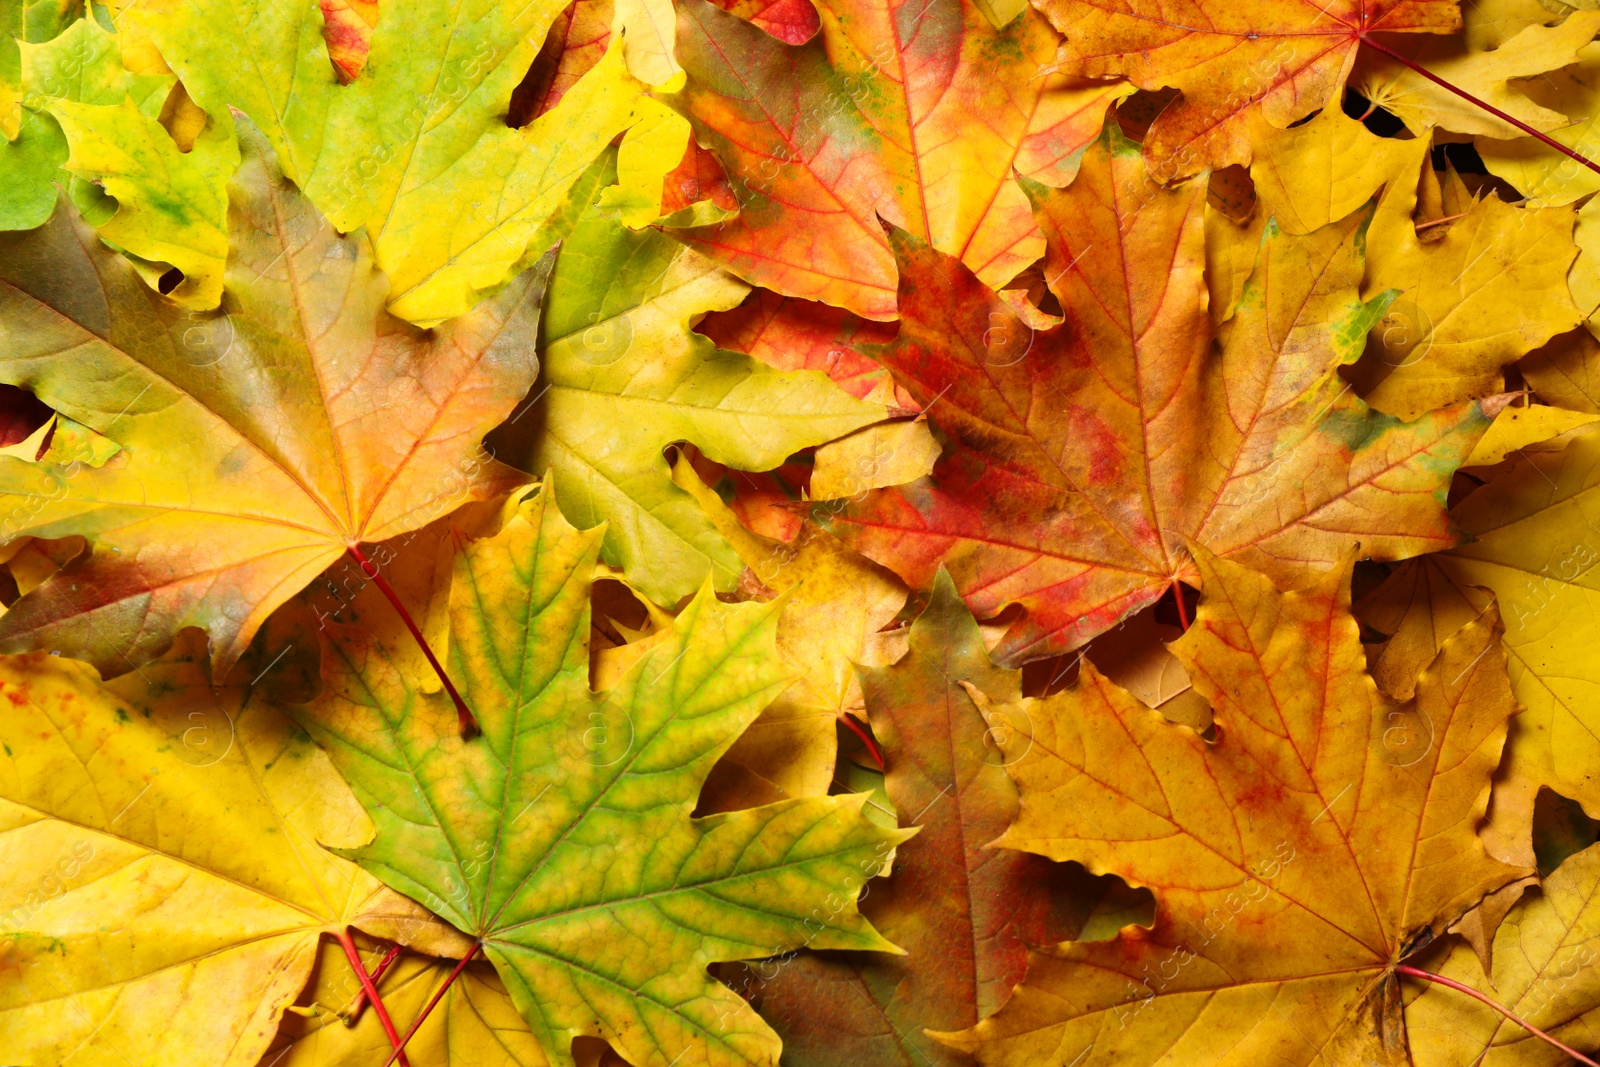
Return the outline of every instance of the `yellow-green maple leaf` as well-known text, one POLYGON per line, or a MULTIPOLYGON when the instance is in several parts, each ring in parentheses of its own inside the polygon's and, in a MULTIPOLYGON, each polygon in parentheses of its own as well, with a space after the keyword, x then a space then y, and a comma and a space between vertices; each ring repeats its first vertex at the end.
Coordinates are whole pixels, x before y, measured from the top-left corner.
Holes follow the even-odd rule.
POLYGON ((561 247, 541 321, 541 381, 532 403, 489 439, 499 457, 535 474, 553 470, 564 513, 581 526, 606 522, 605 561, 623 569, 637 590, 659 603, 671 606, 694 591, 710 573, 718 590, 732 590, 744 565, 687 491, 674 485, 661 449, 674 441, 690 441, 712 460, 740 470, 769 470, 801 448, 818 445, 884 418, 884 406, 856 400, 816 370, 780 372, 745 355, 720 350, 689 327, 699 314, 735 307, 749 289, 710 260, 655 230, 634 232, 592 209, 561 247))
MULTIPOLYGON (((215 305, 225 256, 226 181, 238 159, 227 115, 206 125, 199 140, 182 153, 158 120, 177 80, 169 73, 133 73, 125 68, 117 40, 90 18, 63 24, 53 18, 28 18, 28 41, 18 41, 16 84, 22 102, 16 139, 0 146, 0 229, 31 229, 46 222, 55 206, 60 185, 105 239, 131 253, 132 262, 153 288, 172 265, 188 276, 171 294, 180 302, 195 307, 215 305), (108 191, 128 199, 123 206, 108 191)), ((67 8, 51 8, 49 15, 67 17, 67 8)))
POLYGON ((23 48, 24 89, 39 93, 24 100, 49 112, 59 125, 71 152, 62 166, 78 178, 95 183, 114 200, 110 217, 94 220, 103 239, 127 252, 152 287, 170 265, 184 277, 167 295, 183 307, 199 310, 215 307, 220 302, 228 250, 226 186, 240 160, 232 119, 225 108, 214 112, 189 151, 182 151, 157 118, 173 80, 170 76, 129 74, 123 69, 115 38, 91 19, 81 19, 48 44, 23 48))
POLYGON ((5 135, 0 141, 0 229, 27 229, 41 224, 53 209, 56 197, 53 183, 59 167, 66 157, 66 146, 58 128, 48 117, 21 107, 22 89, 21 42, 37 43, 50 40, 83 14, 82 0, 57 0, 53 2, 27 5, 13 2, 0 5, 0 134, 5 135))
POLYGON ((374 843, 351 854, 366 868, 480 940, 551 1063, 570 1064, 573 1036, 602 1036, 634 1064, 775 1064, 779 1042, 743 1000, 706 974, 708 963, 773 955, 801 947, 895 951, 856 911, 856 896, 866 881, 887 869, 896 844, 911 833, 880 827, 861 815, 865 794, 801 799, 697 819, 690 819, 705 775, 761 709, 793 680, 774 648, 778 604, 721 605, 707 585, 614 687, 597 694, 589 686, 590 583, 603 531, 578 532, 561 517, 548 485, 493 537, 470 543, 456 559, 450 594, 450 670, 484 730, 481 739, 462 741, 449 700, 417 690, 405 663, 415 655, 410 639, 371 593, 354 603, 355 620, 328 625, 322 695, 301 719, 328 751, 379 827, 374 843))
POLYGON ((555 108, 521 129, 509 128, 504 118, 510 97, 563 4, 560 0, 396 0, 383 6, 361 76, 348 86, 339 85, 321 34, 322 17, 316 0, 152 0, 128 13, 155 41, 197 102, 212 115, 234 106, 255 120, 276 150, 285 172, 342 233, 365 226, 379 266, 392 279, 391 312, 425 326, 463 314, 561 237, 547 224, 577 180, 613 138, 634 123, 645 86, 626 71, 620 38, 555 108))

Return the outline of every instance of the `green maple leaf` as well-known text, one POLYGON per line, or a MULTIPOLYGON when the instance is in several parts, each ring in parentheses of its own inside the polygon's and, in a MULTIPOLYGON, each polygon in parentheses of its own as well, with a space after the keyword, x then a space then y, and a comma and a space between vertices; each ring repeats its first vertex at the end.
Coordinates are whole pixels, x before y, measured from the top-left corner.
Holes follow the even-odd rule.
POLYGON ((609 691, 589 690, 590 583, 603 531, 578 532, 558 513, 548 486, 521 506, 496 536, 471 543, 456 557, 449 596, 450 670, 484 729, 481 740, 461 741, 450 701, 415 687, 410 640, 380 605, 357 599, 350 623, 330 622, 324 655, 324 691, 301 720, 327 750, 378 826, 374 842, 349 854, 378 877, 479 939, 552 1063, 569 1063, 573 1036, 603 1036, 632 1063, 776 1064, 779 1040, 739 997, 705 973, 709 963, 774 955, 801 947, 895 951, 855 909, 864 882, 885 870, 907 831, 880 828, 861 815, 865 794, 800 799, 699 819, 689 817, 711 765, 793 677, 775 653, 777 603, 724 606, 705 587, 659 642, 609 691))
POLYGON ((551 110, 520 130, 505 125, 507 103, 564 3, 560 0, 396 0, 383 6, 362 75, 349 86, 339 86, 323 40, 318 0, 155 0, 131 11, 198 103, 213 115, 232 105, 253 118, 276 151, 285 172, 342 233, 365 226, 379 266, 392 280, 391 313, 426 326, 462 314, 554 244, 562 234, 549 222, 582 174, 613 139, 636 121, 646 87, 626 72, 620 41, 551 110))
POLYGON ((730 590, 745 566, 687 492, 674 484, 661 449, 674 441, 690 441, 711 459, 740 470, 772 470, 797 450, 832 440, 885 417, 884 406, 855 400, 819 371, 781 372, 743 354, 721 351, 689 327, 702 313, 736 307, 749 288, 709 260, 655 230, 631 231, 592 208, 561 247, 541 321, 541 377, 534 406, 489 438, 497 456, 530 472, 554 471, 563 512, 580 527, 608 523, 603 554, 608 563, 623 568, 640 593, 668 605, 695 591, 709 573, 718 590, 730 590))

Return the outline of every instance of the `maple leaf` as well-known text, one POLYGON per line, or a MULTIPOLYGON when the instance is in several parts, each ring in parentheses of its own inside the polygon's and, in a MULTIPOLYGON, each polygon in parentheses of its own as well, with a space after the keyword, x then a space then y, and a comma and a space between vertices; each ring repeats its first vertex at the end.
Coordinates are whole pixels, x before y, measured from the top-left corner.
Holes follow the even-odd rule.
POLYGON ((966 681, 1003 700, 1020 699, 1020 673, 992 665, 976 624, 947 577, 941 577, 910 633, 908 654, 893 665, 861 671, 867 711, 887 764, 885 788, 903 823, 919 827, 919 835, 899 848, 894 875, 862 901, 863 914, 907 952, 907 956, 785 960, 781 969, 754 968, 754 989, 765 1017, 783 1021, 786 1063, 897 1064, 911 1067, 962 1062, 956 1053, 930 1040, 922 1031, 965 1029, 998 1009, 1025 974, 1029 945, 1054 943, 1079 933, 1088 909, 1062 892, 1073 883, 1070 870, 1029 853, 985 847, 1004 832, 1017 812, 1017 794, 993 740, 1007 725, 985 721, 961 684, 966 681))
POLYGON ((212 115, 235 107, 253 119, 273 146, 285 172, 341 233, 365 226, 379 267, 391 279, 390 312, 424 326, 457 316, 499 288, 563 236, 546 221, 560 210, 573 185, 613 138, 631 125, 643 85, 627 74, 618 40, 557 106, 520 130, 506 126, 503 117, 514 88, 531 64, 546 30, 564 5, 551 2, 531 5, 505 0, 397 0, 382 7, 363 74, 348 86, 339 86, 321 32, 317 0, 253 5, 242 18, 235 4, 219 0, 149 0, 126 15, 154 40, 196 101, 212 115))
POLYGON ((905 652, 905 631, 890 629, 906 602, 907 588, 890 574, 850 550, 812 524, 804 525, 788 543, 748 531, 716 494, 702 482, 685 456, 674 465, 674 481, 693 496, 745 564, 744 581, 751 582, 765 597, 784 593, 776 640, 779 653, 799 674, 793 684, 764 709, 712 771, 701 803, 723 811, 792 797, 825 795, 836 778, 837 728, 846 714, 864 720, 865 710, 856 668, 886 666, 905 652))
POLYGON ((698 136, 735 176, 741 214, 734 221, 680 231, 683 238, 745 279, 788 296, 824 301, 875 320, 895 317, 895 262, 877 218, 881 215, 960 258, 996 287, 1038 257, 1042 241, 1012 170, 1059 185, 1071 180, 1079 150, 1093 138, 1109 105, 1126 87, 1068 85, 1048 72, 1058 40, 1032 10, 1006 29, 997 31, 974 5, 958 0, 935 0, 928 4, 842 2, 822 6, 821 39, 791 47, 703 0, 684 0, 679 9, 677 52, 690 80, 669 102, 694 122, 698 136))
POLYGON ((994 707, 1020 728, 999 740, 1023 799, 1018 818, 997 844, 1068 861, 1156 888, 1154 927, 1125 929, 1110 943, 1066 943, 1034 954, 1026 981, 997 1015, 948 1040, 988 1063, 1033 1064, 1050 1057, 1067 1060, 1092 1044, 1096 1056, 1135 1066, 1168 1058, 1197 1065, 1230 1062, 1410 1064, 1397 967, 1485 894, 1528 872, 1488 857, 1475 834, 1514 707, 1491 611, 1447 641, 1404 705, 1385 700, 1368 675, 1347 595, 1352 557, 1300 592, 1280 593, 1263 575, 1198 552, 1205 588, 1195 625, 1171 647, 1213 709, 1220 736, 1213 744, 1143 706, 1085 662, 1076 687, 1049 698, 994 707))
POLYGON ((543 385, 492 441, 497 455, 530 472, 552 471, 561 491, 561 507, 571 520, 586 527, 608 521, 603 559, 622 570, 642 595, 671 606, 696 589, 709 573, 720 590, 731 590, 742 568, 737 555, 685 491, 674 485, 661 449, 674 441, 689 441, 715 462, 743 470, 770 470, 799 449, 822 443, 884 418, 884 407, 850 398, 816 371, 778 372, 736 353, 721 352, 688 328, 695 316, 712 309, 730 309, 745 296, 746 287, 711 261, 655 230, 631 231, 592 209, 564 243, 553 275, 541 331, 543 385))
MULTIPOLYGON (((145 280, 185 306, 202 309, 217 304, 227 246, 225 184, 239 157, 228 115, 213 123, 196 110, 194 129, 178 129, 179 102, 186 100, 169 71, 135 72, 125 68, 118 42, 92 19, 78 19, 43 43, 20 43, 19 87, 25 105, 16 142, 0 147, 0 172, 6 177, 3 228, 27 229, 44 223, 56 204, 58 184, 106 240, 125 252, 145 280), (182 273, 174 285, 162 276, 175 267, 182 273)), ((32 30, 54 28, 49 18, 30 20, 32 30)))
POLYGON ((152 288, 170 266, 183 274, 176 286, 161 286, 175 303, 195 310, 215 307, 220 299, 228 250, 227 184, 240 159, 231 117, 222 109, 187 148, 181 147, 157 119, 173 80, 170 75, 130 77, 124 72, 115 39, 91 19, 81 19, 48 44, 24 48, 25 87, 39 86, 45 96, 27 99, 48 111, 58 124, 70 149, 62 168, 102 190, 114 212, 96 225, 102 238, 130 254, 152 288))
MULTIPOLYGON (((1540 893, 1528 895, 1511 911, 1495 938, 1492 975, 1486 975, 1472 951, 1457 945, 1436 969, 1441 976, 1474 988, 1556 1039, 1589 1053, 1600 1047, 1594 1031, 1600 1020, 1600 991, 1594 979, 1595 935, 1600 926, 1600 847, 1591 846, 1562 863, 1541 885, 1540 893)), ((1534 1037, 1502 1014, 1447 988, 1432 984, 1406 1007, 1407 1026, 1418 1039, 1414 1060, 1417 1067, 1450 1067, 1461 1062, 1492 1067, 1529 1067, 1572 1063, 1566 1052, 1534 1037)))
POLYGON ((73 21, 83 16, 82 0, 57 0, 52 4, 37 4, 30 9, 18 4, 7 5, 0 14, 0 131, 10 143, 15 143, 19 134, 21 114, 20 99, 20 42, 38 43, 52 38, 73 21))
POLYGON ((1323 4, 1276 0, 1244 5, 1228 0, 1190 0, 1179 14, 1161 0, 1038 0, 1037 5, 1068 39, 1062 66, 1086 77, 1125 77, 1143 90, 1175 88, 1184 94, 1154 120, 1144 147, 1162 180, 1193 175, 1207 169, 1252 162, 1251 126, 1260 118, 1281 129, 1325 106, 1339 107, 1344 84, 1359 47, 1377 33, 1453 34, 1462 26, 1456 0, 1336 0, 1323 4))
POLYGON ((207 630, 219 675, 238 658, 265 617, 354 545, 415 530, 467 501, 499 495, 525 478, 486 456, 477 442, 514 407, 537 373, 533 345, 547 266, 526 273, 497 297, 448 326, 427 334, 383 313, 388 286, 362 234, 340 237, 277 171, 264 144, 239 123, 247 155, 230 188, 231 250, 225 308, 216 313, 180 312, 137 281, 132 269, 64 210, 36 232, 0 235, 0 319, 8 327, 0 375, 122 448, 100 467, 0 458, 0 489, 8 495, 5 534, 86 535, 91 553, 14 605, 0 620, 0 648, 16 651, 45 646, 85 658, 110 676, 161 653, 184 625, 207 630))
POLYGON ((1028 610, 1004 636, 996 656, 1009 665, 1076 647, 1157 598, 1177 578, 1194 579, 1186 545, 1205 545, 1289 581, 1359 541, 1365 554, 1388 559, 1447 546, 1456 541, 1441 506, 1449 475, 1489 424, 1485 407, 1461 403, 1406 423, 1369 410, 1338 377, 1388 306, 1392 293, 1364 302, 1357 296, 1367 216, 1359 214, 1297 239, 1268 226, 1250 280, 1215 352, 1202 277, 1204 184, 1158 187, 1149 181, 1138 147, 1109 124, 1073 185, 1061 192, 1030 185, 1049 243, 1044 269, 1068 319, 1062 326, 1036 331, 961 265, 902 233, 894 236, 901 264, 902 329, 894 342, 871 351, 912 395, 947 446, 933 479, 814 511, 839 537, 923 589, 943 562, 975 613, 990 618, 1014 602, 1028 610))
MULTIPOLYGON (((1433 556, 1406 562, 1354 606, 1357 618, 1389 637, 1369 658, 1369 670, 1385 695, 1394 700, 1410 700, 1420 673, 1431 663, 1446 640, 1471 622, 1494 602, 1484 591, 1459 589, 1433 556)), ((1545 708, 1521 711, 1509 724, 1504 756, 1495 777, 1487 816, 1478 833, 1489 855, 1504 862, 1531 868, 1536 863, 1531 834, 1537 793, 1545 782, 1554 780, 1541 757, 1550 725, 1545 708)), ((1488 967, 1495 931, 1506 914, 1536 877, 1508 884, 1488 896, 1450 928, 1463 936, 1488 967)), ((1514 662, 1508 666, 1514 680, 1518 672, 1514 662)))
MULTIPOLYGON (((1455 624, 1466 604, 1482 604, 1484 588, 1493 592, 1505 622, 1505 642, 1514 692, 1524 708, 1508 750, 1505 789, 1496 791, 1523 812, 1531 812, 1536 789, 1545 784, 1595 810, 1600 810, 1600 780, 1593 770, 1600 751, 1600 721, 1593 712, 1592 693, 1599 682, 1588 655, 1593 643, 1591 575, 1600 559, 1600 540, 1589 511, 1600 486, 1600 437, 1580 429, 1564 450, 1524 453, 1451 511, 1472 541, 1418 563, 1415 577, 1396 575, 1388 596, 1404 598, 1413 617, 1402 627, 1399 617, 1385 627, 1415 646, 1455 624), (1404 581, 1425 582, 1426 595, 1406 595, 1404 581)), ((1527 849, 1525 820, 1508 828, 1520 848, 1527 849)), ((1384 655, 1402 664, 1417 655, 1399 648, 1384 655)))
POLYGON ((577 532, 561 517, 546 486, 494 537, 468 544, 457 560, 450 592, 451 668, 483 724, 482 741, 461 742, 449 702, 414 689, 395 657, 414 655, 404 632, 362 609, 359 622, 329 626, 322 695, 303 717, 379 826, 375 842, 351 854, 373 873, 429 903, 439 915, 479 939, 551 1063, 570 1063, 568 1044, 575 1035, 602 1036, 634 1063, 667 1063, 677 1055, 715 1064, 772 1063, 778 1042, 741 999, 705 975, 706 964, 809 947, 895 950, 856 913, 854 893, 887 865, 906 832, 878 828, 859 814, 865 796, 816 797, 696 820, 689 817, 705 773, 761 708, 791 682, 773 648, 777 610, 766 605, 723 606, 705 588, 615 687, 598 695, 589 689, 589 585, 602 531, 577 532))
MULTIPOLYGON (((1393 288, 1401 293, 1373 334, 1384 377, 1363 394, 1367 402, 1379 410, 1407 419, 1452 402, 1502 391, 1501 368, 1578 324, 1581 316, 1568 291, 1565 278, 1577 252, 1571 238, 1574 220, 1569 208, 1512 206, 1493 194, 1473 201, 1442 233, 1423 238, 1412 221, 1418 199, 1415 185, 1405 180, 1390 182, 1382 195, 1370 230, 1363 293, 1368 299, 1393 288), (1507 301, 1515 301, 1516 313, 1507 314, 1507 301)), ((1427 141, 1410 141, 1408 174, 1426 157, 1427 141)))
POLYGON ((1414 185, 1421 162, 1414 147, 1427 142, 1378 137, 1336 106, 1329 106, 1302 125, 1280 131, 1261 121, 1253 135, 1262 151, 1256 152, 1250 165, 1250 176, 1260 201, 1285 232, 1304 235, 1361 209, 1386 182, 1414 185))
MULTIPOLYGON (((1490 173, 1505 180, 1528 197, 1531 204, 1542 206, 1568 204, 1600 189, 1600 176, 1529 135, 1506 140, 1479 135, 1473 142, 1490 173)), ((1568 122, 1548 131, 1549 138, 1591 160, 1600 152, 1600 127, 1595 120, 1600 113, 1600 46, 1590 43, 1577 50, 1577 63, 1541 74, 1535 83, 1534 96, 1546 109, 1565 116, 1568 122)))
POLYGON ((365 872, 317 844, 356 846, 371 837, 372 826, 325 756, 293 722, 240 682, 213 690, 202 639, 184 639, 168 656, 114 682, 102 684, 87 665, 42 654, 0 658, 0 689, 8 702, 1 726, 0 799, 7 829, 0 839, 0 971, 10 973, 0 997, 0 1046, 12 1062, 104 1064, 194 1062, 252 1067, 267 1047, 281 1013, 308 981, 323 934, 342 934, 349 925, 438 952, 464 952, 464 939, 365 872))

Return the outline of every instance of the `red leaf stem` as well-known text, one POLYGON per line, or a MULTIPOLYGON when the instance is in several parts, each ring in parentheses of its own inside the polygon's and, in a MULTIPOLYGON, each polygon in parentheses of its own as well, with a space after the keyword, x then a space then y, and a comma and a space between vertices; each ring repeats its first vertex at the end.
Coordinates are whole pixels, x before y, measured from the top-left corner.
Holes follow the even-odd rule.
POLYGON ((401 1067, 410 1067, 403 1051, 404 1045, 370 977, 361 962, 358 950, 347 927, 339 931, 336 935, 346 955, 395 1050, 391 1063, 397 1058, 401 1067))
POLYGON ((1462 98, 1576 161, 1600 175, 1600 166, 1572 149, 1561 144, 1547 135, 1477 97, 1441 78, 1412 60, 1380 43, 1364 33, 1361 38, 1366 45, 1402 64, 1432 82, 1462 98))
POLYGON ((405 1067, 404 1047, 414 1035, 445 993, 477 953, 481 945, 481 941, 474 944, 460 960, 447 978, 412 1024, 403 1038, 396 1043, 394 1052, 383 1067, 390 1067, 398 1060, 402 1067, 405 1067))
POLYGON ((881 751, 869 733, 856 723, 850 714, 839 714, 839 720, 861 740, 880 769, 885 770, 885 762, 882 756, 881 751))
POLYGON ((475 719, 398 595, 379 570, 361 551, 357 544, 353 543, 347 546, 348 553, 358 564, 366 576, 375 583, 387 598, 406 626, 437 675, 456 708, 462 737, 470 740, 481 732, 475 719))
POLYGON ((1546 1032, 1541 1030, 1475 989, 1440 975, 1407 965, 1399 964, 1394 969, 1398 973, 1436 983, 1473 997, 1502 1015, 1530 1034, 1548 1043, 1580 1063, 1593 1067, 1600 1067, 1600 1063, 1578 1052, 1546 1032))
MULTIPOLYGON (((392 944, 385 955, 371 973, 374 987, 401 952, 399 944, 392 944)), ((357 994, 349 1013, 349 1025, 353 1025, 358 1022, 367 1002, 367 995, 364 986, 357 994)))

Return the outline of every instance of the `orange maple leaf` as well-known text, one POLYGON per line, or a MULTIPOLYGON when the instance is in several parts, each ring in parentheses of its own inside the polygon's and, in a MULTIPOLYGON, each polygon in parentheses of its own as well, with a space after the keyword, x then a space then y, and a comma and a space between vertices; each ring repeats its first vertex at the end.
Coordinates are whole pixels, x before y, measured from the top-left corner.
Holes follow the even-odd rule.
POLYGON ((1064 67, 1089 77, 1125 77, 1143 89, 1177 88, 1184 97, 1164 110, 1150 129, 1145 148, 1162 181, 1251 160, 1250 125, 1255 112, 1281 128, 1337 100, 1361 44, 1377 33, 1456 33, 1462 24, 1456 0, 1250 0, 1038 0, 1038 6, 1069 41, 1063 52, 1064 67))

